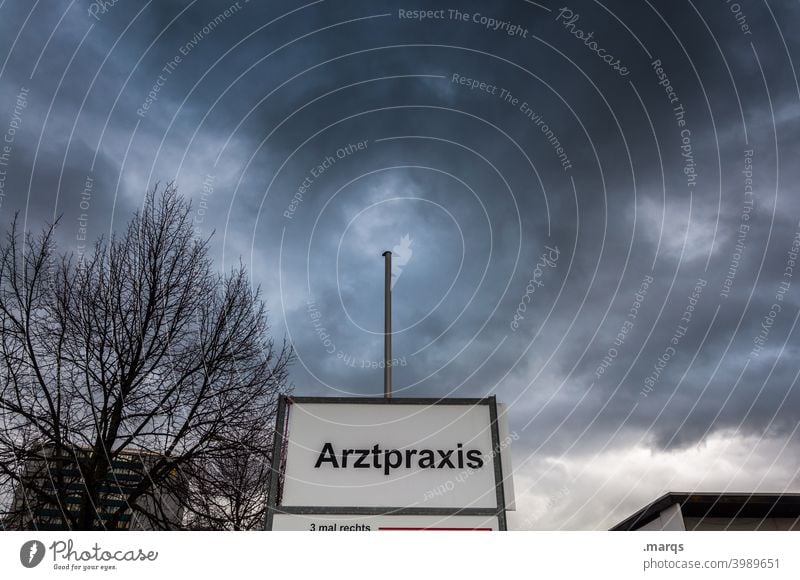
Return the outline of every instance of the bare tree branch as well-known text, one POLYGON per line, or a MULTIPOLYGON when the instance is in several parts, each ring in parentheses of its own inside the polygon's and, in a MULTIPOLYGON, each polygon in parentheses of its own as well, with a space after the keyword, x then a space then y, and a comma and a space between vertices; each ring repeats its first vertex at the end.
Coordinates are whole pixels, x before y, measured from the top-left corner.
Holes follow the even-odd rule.
POLYGON ((0 252, 0 502, 4 527, 60 527, 72 529, 116 529, 130 526, 133 519, 155 529, 185 527, 247 530, 258 525, 263 513, 270 454, 269 444, 278 394, 286 388, 293 349, 270 339, 267 310, 258 289, 253 289, 243 266, 225 275, 214 272, 207 241, 194 238, 188 203, 170 183, 159 193, 154 189, 121 236, 98 241, 89 256, 56 255, 53 248, 54 224, 37 237, 19 234, 16 219, 0 252))

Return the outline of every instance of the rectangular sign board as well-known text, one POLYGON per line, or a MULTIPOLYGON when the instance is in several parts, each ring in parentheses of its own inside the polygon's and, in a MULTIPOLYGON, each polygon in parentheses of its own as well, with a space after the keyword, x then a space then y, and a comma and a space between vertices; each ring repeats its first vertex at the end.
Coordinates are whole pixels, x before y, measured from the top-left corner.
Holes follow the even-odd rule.
POLYGON ((437 517, 478 518, 483 522, 492 521, 495 529, 505 529, 505 509, 513 509, 513 486, 503 478, 503 458, 509 456, 508 441, 500 441, 501 428, 495 399, 407 399, 284 397, 279 413, 276 437, 276 461, 280 468, 272 473, 267 529, 278 529, 277 522, 303 522, 295 516, 356 517, 420 517, 416 524, 410 519, 397 527, 417 528, 426 526, 437 517))
POLYGON ((496 516, 478 516, 460 515, 452 516, 416 515, 412 516, 396 515, 355 516, 345 515, 314 514, 275 514, 273 524, 273 531, 301 531, 334 532, 362 531, 498 531, 498 521, 496 516))
POLYGON ((492 461, 492 440, 488 406, 327 404, 295 403, 290 409, 282 506, 324 506, 471 507, 496 508, 495 478, 492 461))

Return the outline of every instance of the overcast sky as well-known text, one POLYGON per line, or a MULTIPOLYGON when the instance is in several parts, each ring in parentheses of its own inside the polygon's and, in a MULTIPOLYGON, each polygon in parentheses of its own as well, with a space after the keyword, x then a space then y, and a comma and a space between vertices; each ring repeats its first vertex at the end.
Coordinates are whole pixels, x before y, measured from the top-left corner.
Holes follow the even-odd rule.
POLYGON ((308 2, 118 0, 105 2, 1 0, 0 15, 0 217, 4 230, 17 210, 31 231, 60 215, 59 238, 64 250, 83 251, 82 245, 123 225, 155 184, 173 181, 193 202, 197 234, 209 235, 220 270, 244 261, 269 304, 274 335, 290 339, 299 357, 291 375, 296 395, 381 395, 383 250, 395 249, 397 269, 394 290, 395 395, 420 397, 496 395, 509 411, 518 511, 509 517, 514 529, 606 529, 666 491, 800 491, 800 341, 796 252, 800 246, 800 88, 798 84, 800 9, 795 2, 604 1, 394 2, 325 0, 308 2))

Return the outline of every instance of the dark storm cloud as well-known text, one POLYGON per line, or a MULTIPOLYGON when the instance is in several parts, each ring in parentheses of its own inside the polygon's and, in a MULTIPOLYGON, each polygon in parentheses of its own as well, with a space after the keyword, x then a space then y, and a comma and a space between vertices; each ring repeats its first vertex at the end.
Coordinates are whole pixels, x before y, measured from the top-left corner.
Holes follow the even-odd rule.
POLYGON ((382 252, 411 237, 410 257, 395 288, 396 389, 405 396, 498 395, 509 407, 517 459, 628 448, 643 440, 653 449, 685 449, 719 432, 790 441, 797 422, 798 287, 785 273, 800 218, 800 201, 796 195, 798 134, 797 31, 788 24, 799 16, 794 5, 741 2, 739 16, 724 2, 433 3, 337 2, 120 2, 100 12, 88 0, 54 8, 7 1, 0 10, 0 47, 8 58, 0 80, 0 133, 7 130, 21 86, 31 91, 11 155, 0 216, 27 208, 29 229, 63 213, 60 235, 66 247, 79 245, 78 221, 87 216, 87 238, 119 228, 154 184, 174 179, 195 204, 194 222, 202 236, 215 230, 212 249, 226 269, 242 255, 269 302, 275 334, 290 336, 300 358, 292 377, 298 394, 373 394, 381 392, 382 252), (753 197, 745 196, 744 153, 752 149, 753 197), (442 10, 426 21, 400 17, 400 10, 442 10), (592 50, 599 47, 627 68, 623 75, 592 50), (89 208, 81 207, 87 176, 94 180, 89 208), (766 319, 769 327, 759 354, 752 354, 766 319), (547 248, 558 248, 557 262, 541 263, 547 248), (574 30, 593 33, 594 46, 575 37, 574 30), (689 301, 699 278, 704 284, 695 305, 689 301), (791 284, 771 317, 783 281, 791 284), (673 93, 654 69, 659 60, 673 93), (642 306, 629 318, 638 291, 642 306), (468 19, 450 17, 455 7, 468 19), (691 321, 680 321, 691 304, 691 321))

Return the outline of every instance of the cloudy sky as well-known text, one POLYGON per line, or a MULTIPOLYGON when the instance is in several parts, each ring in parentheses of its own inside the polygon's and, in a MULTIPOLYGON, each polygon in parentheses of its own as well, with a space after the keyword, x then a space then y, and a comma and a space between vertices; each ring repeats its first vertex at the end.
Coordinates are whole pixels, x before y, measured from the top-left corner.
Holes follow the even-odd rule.
POLYGON ((395 395, 424 397, 497 395, 510 414, 518 510, 509 517, 514 529, 605 529, 667 491, 800 491, 800 340, 796 254, 800 248, 799 7, 789 2, 667 0, 454 2, 114 0, 0 1, 0 218, 4 230, 17 210, 30 231, 61 215, 58 233, 63 250, 82 251, 87 241, 121 227, 156 184, 172 181, 193 201, 197 234, 209 235, 220 270, 244 261, 269 303, 274 334, 291 340, 299 357, 291 378, 297 395, 381 395, 383 250, 395 250, 394 318, 395 395))

